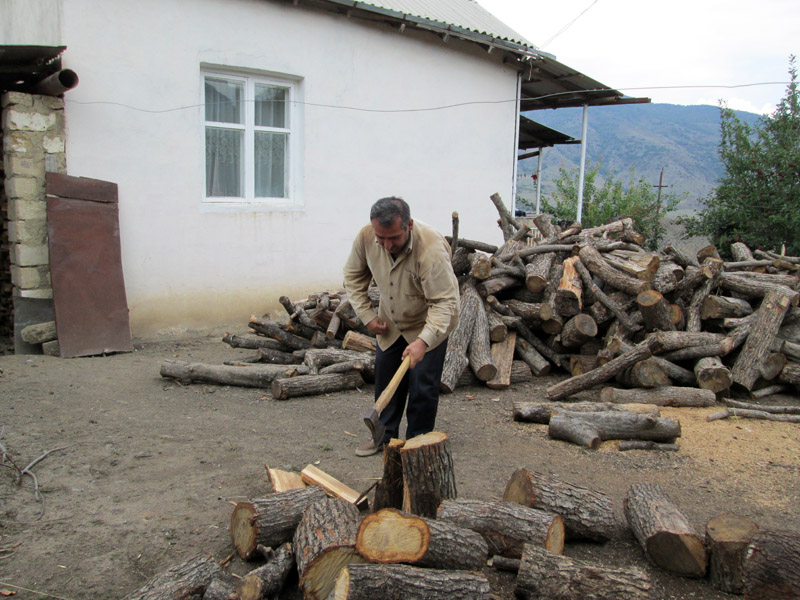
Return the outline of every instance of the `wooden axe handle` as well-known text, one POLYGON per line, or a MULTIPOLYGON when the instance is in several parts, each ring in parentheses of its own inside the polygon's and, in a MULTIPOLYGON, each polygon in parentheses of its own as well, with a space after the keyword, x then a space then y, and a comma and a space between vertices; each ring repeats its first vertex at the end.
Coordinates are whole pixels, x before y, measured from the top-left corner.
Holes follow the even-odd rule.
POLYGON ((394 394, 395 393, 400 382, 409 368, 410 360, 410 355, 407 355, 403 360, 392 378, 375 403, 374 408, 379 416, 383 410, 388 404, 394 394))

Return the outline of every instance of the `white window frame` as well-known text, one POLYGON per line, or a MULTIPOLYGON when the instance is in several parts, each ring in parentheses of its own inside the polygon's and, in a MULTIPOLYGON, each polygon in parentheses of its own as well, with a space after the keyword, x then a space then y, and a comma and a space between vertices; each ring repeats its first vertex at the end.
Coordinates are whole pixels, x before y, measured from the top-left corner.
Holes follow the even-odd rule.
POLYGON ((203 202, 207 206, 215 207, 252 208, 302 208, 301 178, 302 168, 300 146, 302 119, 301 78, 286 75, 218 67, 201 66, 200 90, 201 98, 203 176, 202 185, 203 202), (208 127, 218 127, 226 129, 238 129, 244 131, 243 186, 244 197, 229 197, 207 196, 206 185, 206 161, 205 132, 208 127), (285 133, 287 137, 286 197, 255 197, 255 131, 271 131, 285 133), (205 77, 223 79, 244 84, 244 124, 208 122, 205 117, 205 77), (284 128, 255 126, 255 84, 261 84, 287 89, 287 121, 284 128))

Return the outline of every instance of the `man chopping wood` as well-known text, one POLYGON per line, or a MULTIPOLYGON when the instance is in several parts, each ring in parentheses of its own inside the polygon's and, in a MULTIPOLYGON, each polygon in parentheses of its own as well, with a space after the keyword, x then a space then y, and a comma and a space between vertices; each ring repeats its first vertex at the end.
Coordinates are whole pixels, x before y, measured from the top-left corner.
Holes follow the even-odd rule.
POLYGON ((379 452, 390 439, 397 437, 404 410, 407 418, 406 439, 434 430, 439 394, 448 336, 458 322, 459 294, 457 281, 451 265, 450 247, 442 235, 429 226, 412 220, 408 204, 399 197, 386 197, 375 202, 370 211, 370 224, 358 233, 344 269, 344 285, 350 302, 358 317, 378 339, 375 366, 375 398, 379 397, 400 367, 405 357, 409 357, 408 370, 379 418, 385 429, 382 439, 371 439, 356 450, 357 456, 368 456, 379 452), (380 292, 380 301, 376 314, 366 292, 373 278, 380 292))

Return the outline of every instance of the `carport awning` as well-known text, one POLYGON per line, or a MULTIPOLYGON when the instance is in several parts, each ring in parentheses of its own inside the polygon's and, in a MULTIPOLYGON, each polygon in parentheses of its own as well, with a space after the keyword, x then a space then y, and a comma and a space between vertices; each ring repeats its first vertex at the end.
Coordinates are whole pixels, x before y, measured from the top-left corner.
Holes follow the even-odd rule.
POLYGON ((575 139, 568 135, 532 120, 520 114, 519 121, 519 134, 518 151, 525 151, 564 144, 579 144, 580 140, 575 139))

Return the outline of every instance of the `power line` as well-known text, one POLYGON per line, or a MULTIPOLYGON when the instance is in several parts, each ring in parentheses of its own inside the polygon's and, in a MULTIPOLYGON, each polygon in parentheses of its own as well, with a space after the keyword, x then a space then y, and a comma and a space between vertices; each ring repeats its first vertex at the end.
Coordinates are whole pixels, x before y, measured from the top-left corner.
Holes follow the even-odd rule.
POLYGON ((594 0, 594 2, 585 9, 578 15, 564 26, 560 30, 541 45, 540 48, 543 49, 564 32, 581 17, 596 4, 600 0, 594 0))

